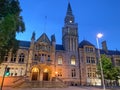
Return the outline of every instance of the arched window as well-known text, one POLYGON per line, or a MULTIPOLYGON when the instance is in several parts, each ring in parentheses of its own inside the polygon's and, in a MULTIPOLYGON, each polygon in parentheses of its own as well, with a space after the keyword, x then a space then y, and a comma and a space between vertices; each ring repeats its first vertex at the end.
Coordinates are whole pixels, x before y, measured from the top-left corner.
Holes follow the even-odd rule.
POLYGON ((24 63, 24 60, 25 56, 22 52, 19 56, 19 63, 24 63))
POLYGON ((58 64, 62 64, 62 56, 58 56, 58 64))
POLYGON ((75 56, 72 56, 71 59, 71 65, 75 65, 76 63, 76 61, 75 56))

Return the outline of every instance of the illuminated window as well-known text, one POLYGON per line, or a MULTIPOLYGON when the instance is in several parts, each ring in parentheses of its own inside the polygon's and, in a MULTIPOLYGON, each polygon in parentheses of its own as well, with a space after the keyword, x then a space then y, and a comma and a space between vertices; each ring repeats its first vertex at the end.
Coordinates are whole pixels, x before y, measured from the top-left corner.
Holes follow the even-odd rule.
POLYGON ((35 67, 32 69, 32 72, 39 72, 39 69, 35 67))
POLYGON ((58 64, 62 64, 62 56, 59 56, 58 59, 58 64))
POLYGON ((44 72, 48 72, 48 69, 46 68, 45 67, 44 72))
POLYGON ((19 63, 24 63, 24 60, 25 56, 22 52, 19 56, 19 63))
POLYGON ((71 58, 71 65, 75 65, 76 63, 75 57, 73 55, 71 58))

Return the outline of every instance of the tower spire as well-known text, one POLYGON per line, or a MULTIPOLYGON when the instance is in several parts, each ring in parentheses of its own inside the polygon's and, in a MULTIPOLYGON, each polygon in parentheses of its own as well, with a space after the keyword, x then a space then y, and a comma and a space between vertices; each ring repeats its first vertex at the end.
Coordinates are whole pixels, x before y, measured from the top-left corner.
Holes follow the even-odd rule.
POLYGON ((72 15, 72 11, 70 3, 70 1, 68 0, 68 4, 67 11, 67 15, 72 15))
POLYGON ((66 16, 64 20, 65 24, 70 24, 74 23, 74 15, 72 13, 72 9, 69 1, 68 0, 68 5, 67 9, 66 16))

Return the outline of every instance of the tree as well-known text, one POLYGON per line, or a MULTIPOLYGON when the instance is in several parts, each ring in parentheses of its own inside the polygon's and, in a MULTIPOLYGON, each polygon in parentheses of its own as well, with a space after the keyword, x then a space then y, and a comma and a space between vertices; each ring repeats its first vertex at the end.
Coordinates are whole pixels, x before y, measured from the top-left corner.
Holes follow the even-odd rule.
POLYGON ((119 81, 120 73, 120 67, 113 67, 111 71, 112 75, 112 80, 115 80, 116 81, 116 85, 119 86, 118 79, 119 81))
POLYGON ((25 27, 24 23, 22 19, 22 16, 20 16, 20 12, 22 11, 20 7, 19 2, 18 0, 0 0, 0 64, 3 61, 5 54, 11 50, 14 53, 18 48, 18 43, 19 43, 16 39, 16 33, 23 32, 25 31, 25 27))
MULTIPOLYGON (((116 80, 118 80, 118 76, 120 76, 120 68, 113 66, 113 65, 110 58, 105 55, 101 55, 101 59, 103 71, 104 77, 106 80, 111 80, 109 81, 114 80, 118 81, 116 80)), ((98 70, 97 74, 101 75, 100 74, 100 64, 98 64, 98 70)))

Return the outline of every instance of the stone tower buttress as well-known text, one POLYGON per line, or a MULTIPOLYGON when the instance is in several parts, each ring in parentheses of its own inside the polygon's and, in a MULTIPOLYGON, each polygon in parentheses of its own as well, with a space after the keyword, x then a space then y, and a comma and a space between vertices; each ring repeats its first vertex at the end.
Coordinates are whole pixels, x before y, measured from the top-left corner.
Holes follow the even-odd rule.
POLYGON ((28 57, 27 68, 27 76, 31 75, 30 74, 30 69, 32 62, 34 54, 34 50, 35 38, 35 32, 32 33, 32 34, 30 46, 29 51, 28 57))

